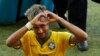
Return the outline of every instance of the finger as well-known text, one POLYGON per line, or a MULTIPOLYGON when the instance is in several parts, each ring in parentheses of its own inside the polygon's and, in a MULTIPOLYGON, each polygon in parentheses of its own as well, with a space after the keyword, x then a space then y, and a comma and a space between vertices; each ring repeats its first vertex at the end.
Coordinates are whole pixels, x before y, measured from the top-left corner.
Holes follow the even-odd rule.
POLYGON ((39 21, 39 18, 43 16, 43 13, 40 13, 38 14, 33 18, 32 23, 35 23, 39 21))
POLYGON ((48 12, 46 11, 44 11, 45 16, 47 17, 48 12))

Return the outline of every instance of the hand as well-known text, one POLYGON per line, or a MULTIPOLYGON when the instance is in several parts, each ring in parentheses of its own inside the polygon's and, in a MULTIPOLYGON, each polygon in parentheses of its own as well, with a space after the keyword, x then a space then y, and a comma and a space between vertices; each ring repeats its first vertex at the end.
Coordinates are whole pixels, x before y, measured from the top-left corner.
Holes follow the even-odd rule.
POLYGON ((52 22, 57 22, 59 17, 59 16, 49 11, 44 11, 44 13, 45 13, 47 18, 50 24, 52 22))
POLYGON ((34 25, 45 24, 48 24, 49 23, 45 13, 39 13, 39 14, 35 16, 31 22, 33 26, 34 25))

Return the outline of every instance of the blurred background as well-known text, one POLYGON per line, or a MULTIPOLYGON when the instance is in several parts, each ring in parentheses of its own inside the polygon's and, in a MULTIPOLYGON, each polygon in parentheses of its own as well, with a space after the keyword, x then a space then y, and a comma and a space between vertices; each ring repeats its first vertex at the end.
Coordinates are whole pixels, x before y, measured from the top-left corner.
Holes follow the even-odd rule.
POLYGON ((36 4, 41 4, 46 6, 48 10, 53 11, 54 7, 53 2, 52 4, 52 0, 40 0, 42 1, 38 0, 0 0, 0 24, 11 24, 15 23, 20 20, 24 18, 24 14, 25 12, 31 5, 36 4))
MULTIPOLYGON (((39 3, 38 0, 0 0, 0 56, 24 56, 22 51, 21 50, 17 50, 12 48, 7 47, 5 43, 8 36, 18 29, 23 26, 27 23, 27 19, 24 15, 24 11, 25 12, 27 8, 29 8, 32 4, 39 3)), ((100 4, 92 1, 90 0, 88 0, 88 6, 87 21, 87 29, 86 29, 88 34, 89 34, 88 40, 89 46, 89 50, 84 52, 80 52, 76 47, 74 47, 68 50, 65 54, 65 56, 100 56, 100 4)), ((48 10, 53 11, 54 7, 54 6, 51 0, 41 0, 40 3, 41 4, 45 5, 46 6, 48 10)), ((56 31, 61 30, 59 31, 63 31, 66 29, 60 29, 57 23, 54 23, 50 25, 52 27, 50 27, 51 29, 56 31)))

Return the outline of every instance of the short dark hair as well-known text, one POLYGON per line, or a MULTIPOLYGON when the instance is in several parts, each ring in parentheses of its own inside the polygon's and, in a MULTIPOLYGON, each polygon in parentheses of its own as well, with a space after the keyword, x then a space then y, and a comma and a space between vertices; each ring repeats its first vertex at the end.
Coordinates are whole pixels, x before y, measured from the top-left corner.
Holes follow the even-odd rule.
POLYGON ((37 14, 46 10, 46 7, 43 5, 37 4, 32 5, 29 9, 26 10, 25 15, 27 18, 28 16, 28 20, 32 20, 37 14))

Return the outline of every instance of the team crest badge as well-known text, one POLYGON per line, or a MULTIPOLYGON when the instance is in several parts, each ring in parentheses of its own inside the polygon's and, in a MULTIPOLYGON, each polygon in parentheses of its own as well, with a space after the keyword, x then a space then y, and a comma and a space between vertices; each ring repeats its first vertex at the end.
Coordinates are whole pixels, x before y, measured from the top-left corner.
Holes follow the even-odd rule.
POLYGON ((54 42, 50 42, 48 45, 48 46, 50 50, 54 50, 55 49, 55 45, 54 42))

